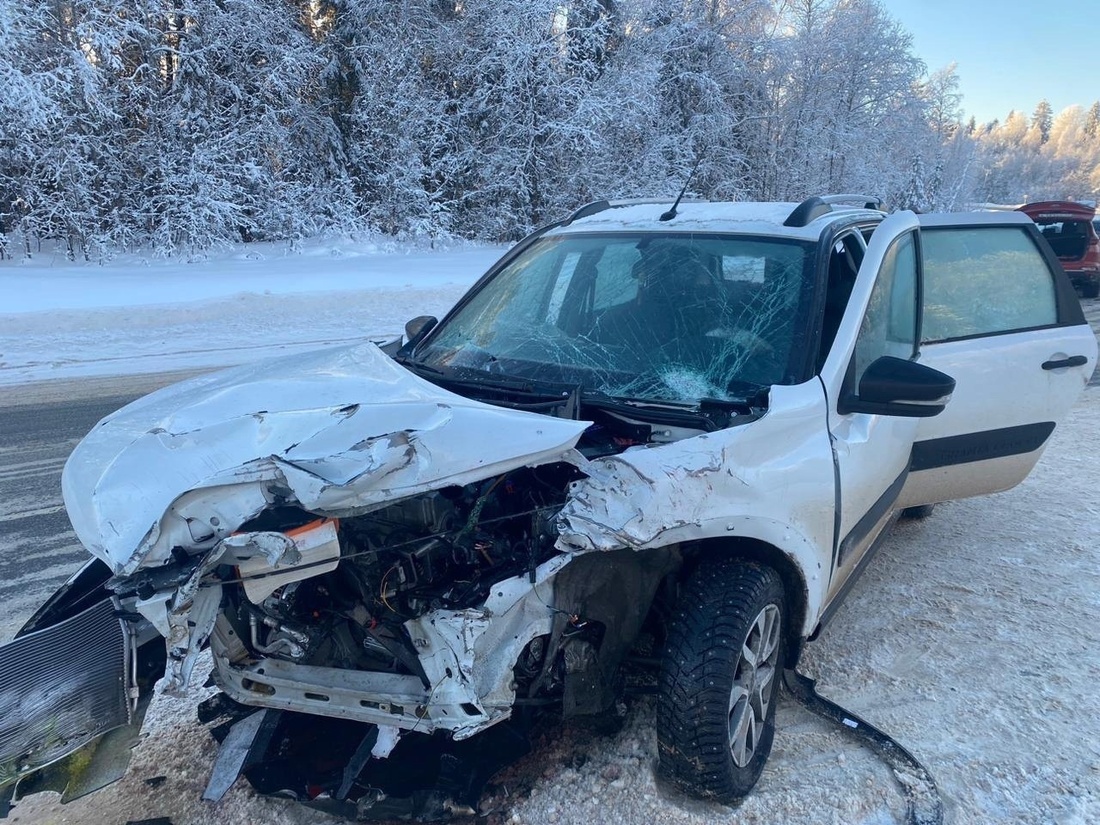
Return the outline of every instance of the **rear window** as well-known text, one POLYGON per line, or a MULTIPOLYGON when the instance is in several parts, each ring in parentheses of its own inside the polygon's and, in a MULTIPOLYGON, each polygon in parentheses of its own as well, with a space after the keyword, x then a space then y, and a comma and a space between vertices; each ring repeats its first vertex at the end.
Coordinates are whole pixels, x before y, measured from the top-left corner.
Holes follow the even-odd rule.
POLYGON ((1088 222, 1083 220, 1050 220, 1048 221, 1036 221, 1044 237, 1051 237, 1067 235, 1075 235, 1088 234, 1088 222))

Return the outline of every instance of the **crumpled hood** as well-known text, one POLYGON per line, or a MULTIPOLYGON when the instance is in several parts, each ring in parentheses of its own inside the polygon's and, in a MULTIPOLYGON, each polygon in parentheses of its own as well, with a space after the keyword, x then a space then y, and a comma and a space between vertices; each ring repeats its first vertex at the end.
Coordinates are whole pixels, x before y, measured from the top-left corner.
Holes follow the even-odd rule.
POLYGON ((338 515, 364 512, 387 501, 454 484, 465 484, 522 466, 554 460, 570 451, 588 424, 495 407, 443 390, 400 367, 371 343, 272 360, 216 373, 168 387, 138 400, 103 419, 73 451, 62 474, 63 497, 75 531, 86 548, 120 575, 170 559, 173 546, 206 547, 234 530, 278 497, 315 511, 338 515))

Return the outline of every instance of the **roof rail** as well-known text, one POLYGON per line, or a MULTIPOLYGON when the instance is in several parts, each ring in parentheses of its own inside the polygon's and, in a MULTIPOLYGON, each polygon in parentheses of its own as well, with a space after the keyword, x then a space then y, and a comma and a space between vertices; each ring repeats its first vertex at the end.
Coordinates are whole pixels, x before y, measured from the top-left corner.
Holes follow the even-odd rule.
POLYGON ((834 204, 851 203, 861 204, 863 208, 878 211, 884 211, 883 203, 878 197, 855 194, 837 194, 822 196, 811 196, 799 204, 790 214, 783 225, 789 227, 799 227, 806 226, 814 220, 832 212, 834 204))
MULTIPOLYGON (((576 221, 609 209, 649 204, 662 205, 669 203, 675 198, 671 196, 658 198, 654 197, 610 199, 597 200, 587 204, 578 209, 559 225, 566 226, 576 221)), ((685 203, 694 203, 699 201, 692 198, 687 198, 680 202, 685 203)))
POLYGON ((836 194, 821 196, 821 200, 828 204, 849 203, 861 204, 863 208, 879 211, 884 211, 884 203, 879 197, 875 196, 859 194, 836 194))
POLYGON ((787 227, 804 227, 814 220, 832 211, 831 206, 819 197, 811 196, 798 205, 790 214, 783 225, 787 227))
POLYGON ((564 221, 562 225, 568 225, 575 221, 603 211, 611 207, 611 203, 606 199, 596 200, 581 207, 574 212, 564 221))

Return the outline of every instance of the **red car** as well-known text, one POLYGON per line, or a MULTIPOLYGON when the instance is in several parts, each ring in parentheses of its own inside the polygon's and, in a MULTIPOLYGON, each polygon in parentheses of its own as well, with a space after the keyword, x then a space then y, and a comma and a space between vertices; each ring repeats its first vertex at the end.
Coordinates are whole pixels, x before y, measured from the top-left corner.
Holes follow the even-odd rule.
POLYGON ((1042 234, 1052 247, 1073 284, 1083 297, 1094 298, 1100 296, 1100 240, 1093 222, 1096 215, 1096 208, 1085 204, 1068 201, 1043 201, 1024 205, 1018 209, 1028 215, 1040 228, 1042 234))

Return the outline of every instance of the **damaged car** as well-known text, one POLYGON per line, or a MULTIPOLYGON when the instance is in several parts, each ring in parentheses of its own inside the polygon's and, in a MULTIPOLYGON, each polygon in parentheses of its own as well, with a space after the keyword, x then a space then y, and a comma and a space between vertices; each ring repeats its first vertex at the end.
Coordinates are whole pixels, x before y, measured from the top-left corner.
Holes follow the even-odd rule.
POLYGON ((355 818, 438 817, 475 810, 485 778, 524 750, 531 716, 606 718, 618 705, 628 661, 656 662, 658 773, 688 793, 727 804, 751 791, 771 750, 780 677, 833 616, 900 514, 924 515, 937 502, 1005 490, 1022 481, 1093 372, 1098 348, 1069 281, 1035 224, 1023 213, 885 214, 874 201, 831 195, 796 204, 600 201, 533 233, 505 255, 441 320, 421 316, 391 345, 361 344, 235 368, 162 389, 104 418, 74 450, 63 472, 63 496, 76 534, 94 558, 0 652, 0 781, 7 796, 55 786, 72 797, 113 779, 157 679, 182 691, 208 649, 218 695, 199 709, 222 744, 205 796, 216 800, 241 773, 258 789, 355 818))

